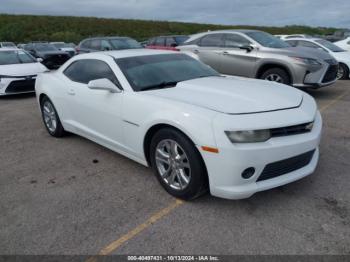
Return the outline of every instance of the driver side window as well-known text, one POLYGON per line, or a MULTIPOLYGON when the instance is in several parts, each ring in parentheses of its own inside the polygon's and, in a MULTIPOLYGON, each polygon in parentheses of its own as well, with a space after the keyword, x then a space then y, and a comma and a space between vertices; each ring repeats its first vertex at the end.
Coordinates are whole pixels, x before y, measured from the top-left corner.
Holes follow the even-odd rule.
POLYGON ((244 46, 250 45, 251 43, 250 41, 242 36, 235 34, 225 34, 225 47, 238 48, 244 46))
POLYGON ((119 82, 116 77, 109 65, 104 62, 100 60, 90 59, 83 59, 74 62, 68 67, 67 67, 63 73, 67 77, 72 81, 84 84, 88 84, 90 81, 104 78, 108 79, 118 86, 120 86, 119 82))

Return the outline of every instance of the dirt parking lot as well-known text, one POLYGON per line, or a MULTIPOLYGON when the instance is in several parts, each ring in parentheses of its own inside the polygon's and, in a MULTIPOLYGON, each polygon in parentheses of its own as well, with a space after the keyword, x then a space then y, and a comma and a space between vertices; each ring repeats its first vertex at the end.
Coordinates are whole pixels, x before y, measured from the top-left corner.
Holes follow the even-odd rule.
POLYGON ((231 201, 215 198, 207 195, 193 202, 182 202, 171 197, 161 188, 151 170, 83 138, 73 135, 60 139, 50 137, 42 124, 35 98, 28 96, 0 98, 0 254, 81 254, 88 255, 99 254, 248 254, 350 254, 350 81, 339 81, 336 85, 308 92, 316 98, 323 115, 324 125, 320 162, 316 172, 307 178, 283 187, 260 193, 247 200, 231 201))

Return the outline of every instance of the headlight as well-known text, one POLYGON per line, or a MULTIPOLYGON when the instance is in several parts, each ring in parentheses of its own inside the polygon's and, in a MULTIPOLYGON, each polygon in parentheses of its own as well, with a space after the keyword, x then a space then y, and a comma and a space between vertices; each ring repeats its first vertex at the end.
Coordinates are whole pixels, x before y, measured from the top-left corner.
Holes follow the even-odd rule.
POLYGON ((250 131, 225 131, 226 134, 232 143, 247 143, 264 142, 270 139, 271 135, 270 130, 252 130, 250 131))
POLYGON ((296 57, 290 57, 298 61, 308 65, 323 65, 315 59, 310 58, 296 57))

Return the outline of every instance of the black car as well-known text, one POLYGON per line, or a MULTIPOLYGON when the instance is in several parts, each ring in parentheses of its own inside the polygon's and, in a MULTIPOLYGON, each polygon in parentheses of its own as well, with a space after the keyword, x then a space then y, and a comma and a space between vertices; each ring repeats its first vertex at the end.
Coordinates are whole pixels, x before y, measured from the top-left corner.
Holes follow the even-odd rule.
POLYGON ((67 61, 70 57, 67 53, 59 50, 54 46, 48 43, 28 43, 30 44, 25 45, 24 49, 26 50, 32 55, 37 58, 41 58, 43 60, 42 62, 47 68, 52 69, 56 69, 58 68, 67 61))
POLYGON ((135 40, 131 38, 127 37, 99 37, 95 38, 89 38, 84 40, 80 42, 79 46, 76 49, 79 54, 84 53, 94 52, 101 51, 117 50, 130 49, 136 49, 143 48, 141 44, 135 40))

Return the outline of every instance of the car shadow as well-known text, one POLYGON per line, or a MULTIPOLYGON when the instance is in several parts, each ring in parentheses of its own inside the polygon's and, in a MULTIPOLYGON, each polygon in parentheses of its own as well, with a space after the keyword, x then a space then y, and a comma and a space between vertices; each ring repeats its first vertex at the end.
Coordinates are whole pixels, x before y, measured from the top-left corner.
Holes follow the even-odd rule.
POLYGON ((0 100, 12 100, 25 99, 32 98, 36 96, 35 93, 27 93, 23 94, 14 94, 2 96, 0 96, 0 100))

